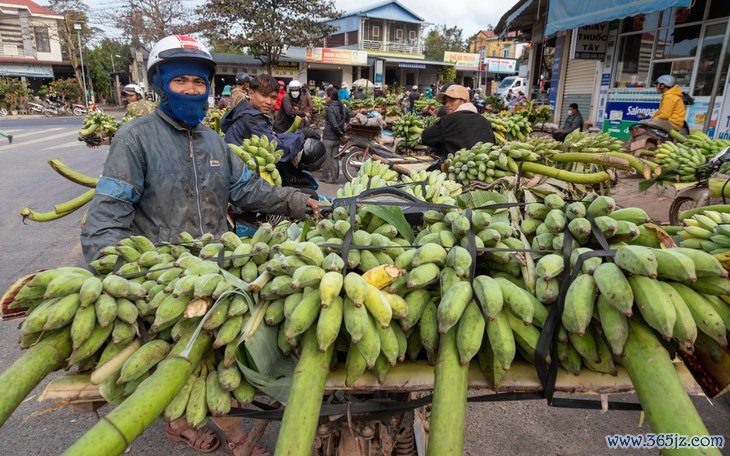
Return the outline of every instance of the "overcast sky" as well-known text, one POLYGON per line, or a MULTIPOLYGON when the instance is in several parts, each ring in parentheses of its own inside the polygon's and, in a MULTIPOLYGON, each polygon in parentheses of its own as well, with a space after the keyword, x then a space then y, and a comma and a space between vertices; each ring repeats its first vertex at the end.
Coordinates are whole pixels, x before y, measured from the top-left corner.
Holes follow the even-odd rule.
MULTIPOLYGON (((451 0, 447 1, 441 0, 398 0, 406 7, 422 17, 429 23, 436 24, 444 24, 449 27, 458 26, 463 29, 465 39, 491 24, 495 27, 502 16, 518 1, 516 0, 451 0)), ((345 11, 360 10, 370 5, 377 4, 380 0, 335 0, 335 5, 340 9, 345 11)))
MULTIPOLYGON (((491 24, 496 25, 501 18, 518 0, 400 0, 402 4, 425 19, 426 23, 437 24, 443 24, 449 27, 457 26, 463 29, 463 35, 465 39, 491 24)), ((92 12, 92 20, 97 26, 101 26, 105 29, 99 22, 100 18, 108 19, 109 14, 113 12, 114 8, 123 3, 119 0, 84 0, 92 12)), ((382 2, 384 0, 335 0, 336 7, 345 12, 362 9, 368 6, 382 2)), ((188 6, 197 6, 205 3, 204 0, 180 0, 188 6)), ((109 31, 109 35, 114 35, 114 31, 109 31)), ((48 3, 43 0, 39 3, 48 3)))

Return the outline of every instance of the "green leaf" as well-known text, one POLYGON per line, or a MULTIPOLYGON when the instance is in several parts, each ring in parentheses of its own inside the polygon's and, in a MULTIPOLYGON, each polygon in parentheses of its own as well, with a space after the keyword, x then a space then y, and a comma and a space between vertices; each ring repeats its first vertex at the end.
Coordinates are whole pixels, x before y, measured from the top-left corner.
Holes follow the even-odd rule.
POLYGON ((475 190, 459 196, 459 201, 463 201, 467 207, 477 208, 491 204, 497 204, 506 202, 506 198, 499 193, 493 191, 475 190))
POLYGON ((388 223, 394 226, 402 237, 412 243, 414 240, 413 230, 406 220, 401 208, 397 206, 386 206, 366 205, 362 208, 367 212, 379 217, 388 223))

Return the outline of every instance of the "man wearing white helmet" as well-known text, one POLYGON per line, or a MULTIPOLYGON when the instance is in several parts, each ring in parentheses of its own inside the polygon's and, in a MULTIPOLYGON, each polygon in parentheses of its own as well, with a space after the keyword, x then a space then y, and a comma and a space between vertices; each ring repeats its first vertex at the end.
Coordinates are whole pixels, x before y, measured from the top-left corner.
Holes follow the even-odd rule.
POLYGON ((156 104, 150 101, 144 99, 144 91, 138 84, 127 84, 122 91, 127 102, 126 116, 136 118, 152 113, 156 109, 156 104))
POLYGON ((302 84, 297 80, 292 80, 287 87, 287 93, 282 99, 281 108, 275 112, 274 117, 273 128, 276 133, 282 133, 287 131, 292 125, 296 117, 302 118, 306 127, 308 118, 307 114, 304 110, 304 97, 302 93, 302 84))
MULTIPOLYGON (((162 39, 151 49, 146 76, 162 101, 154 113, 125 123, 115 135, 81 235, 81 242, 87 262, 94 260, 102 249, 132 235, 144 235, 156 243, 179 242, 179 234, 185 231, 198 238, 209 232, 217 237, 227 231, 226 217, 229 202, 243 211, 286 214, 296 218, 302 218, 308 205, 318 213, 318 202, 292 188, 274 187, 250 171, 215 132, 201 123, 206 113, 211 80, 215 74, 216 65, 208 51, 196 39, 183 35, 174 35, 162 39)), ((192 429, 184 419, 169 422, 165 431, 170 439, 184 442, 199 451, 213 452, 220 444, 218 437, 209 429, 192 429)), ((231 451, 240 451, 247 437, 238 418, 215 418, 217 425, 224 431, 226 443, 231 451)), ((265 455, 266 451, 260 447, 254 454, 265 455)))
POLYGON ((686 109, 682 97, 683 94, 681 88, 677 85, 676 78, 670 75, 661 75, 655 82, 657 92, 662 94, 659 110, 652 116, 652 119, 659 120, 666 120, 675 130, 681 130, 685 123, 686 113, 686 109))

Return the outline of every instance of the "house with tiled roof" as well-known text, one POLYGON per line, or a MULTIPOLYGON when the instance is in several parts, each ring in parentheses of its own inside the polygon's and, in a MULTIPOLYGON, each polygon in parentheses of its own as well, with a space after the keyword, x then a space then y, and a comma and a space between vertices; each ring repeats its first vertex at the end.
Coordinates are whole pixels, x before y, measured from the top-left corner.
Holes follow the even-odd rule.
POLYGON ((0 77, 14 77, 24 79, 34 90, 58 77, 73 75, 73 70, 69 62, 64 62, 59 34, 59 23, 64 17, 30 0, 0 0, 0 77))

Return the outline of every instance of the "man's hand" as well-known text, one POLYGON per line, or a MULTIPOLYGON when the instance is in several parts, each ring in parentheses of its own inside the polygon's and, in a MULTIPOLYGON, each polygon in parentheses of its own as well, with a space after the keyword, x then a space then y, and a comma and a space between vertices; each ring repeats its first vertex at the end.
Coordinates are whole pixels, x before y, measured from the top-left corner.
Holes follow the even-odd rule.
POLYGON ((311 198, 307 201, 307 205, 312 209, 313 213, 315 216, 319 215, 320 211, 320 205, 319 201, 311 198))

